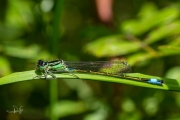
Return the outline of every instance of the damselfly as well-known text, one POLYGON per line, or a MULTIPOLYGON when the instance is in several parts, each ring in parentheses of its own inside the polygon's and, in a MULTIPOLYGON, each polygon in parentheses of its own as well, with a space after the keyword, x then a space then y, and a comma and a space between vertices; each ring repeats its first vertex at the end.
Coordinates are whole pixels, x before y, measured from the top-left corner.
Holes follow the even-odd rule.
POLYGON ((45 77, 46 80, 47 76, 47 75, 51 75, 54 79, 55 78, 57 77, 53 74, 56 73, 62 73, 67 72, 71 74, 73 76, 79 79, 81 79, 76 75, 73 73, 78 72, 88 72, 94 74, 101 74, 105 75, 114 76, 120 77, 133 80, 136 80, 149 83, 158 85, 162 85, 163 84, 163 80, 161 80, 154 78, 144 78, 128 76, 125 74, 131 72, 131 67, 127 62, 121 61, 96 61, 88 62, 80 61, 78 62, 58 60, 50 61, 38 60, 37 65, 35 72, 38 76, 36 77, 45 77))

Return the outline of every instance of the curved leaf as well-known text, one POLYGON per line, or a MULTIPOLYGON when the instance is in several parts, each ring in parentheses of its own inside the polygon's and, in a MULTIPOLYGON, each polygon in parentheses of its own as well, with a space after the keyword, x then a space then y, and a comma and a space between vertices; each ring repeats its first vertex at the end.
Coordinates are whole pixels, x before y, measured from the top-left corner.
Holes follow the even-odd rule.
MULTIPOLYGON (((149 78, 155 78, 164 80, 164 84, 162 86, 158 85, 155 85, 143 82, 136 80, 132 80, 125 78, 115 76, 101 75, 94 74, 88 73, 76 73, 77 76, 83 80, 94 80, 98 81, 107 82, 119 83, 131 85, 136 86, 151 88, 157 89, 166 90, 180 91, 180 85, 179 87, 180 81, 180 80, 171 79, 165 78, 161 78, 156 76, 152 76, 138 73, 130 73, 126 75, 134 77, 149 78)), ((23 81, 30 80, 35 80, 35 79, 33 79, 36 75, 34 71, 35 70, 30 70, 32 71, 19 72, 8 75, 1 78, 0 79, 0 85, 6 84, 23 81)), ((54 74, 58 77, 56 78, 67 79, 76 79, 76 78, 68 73, 63 73, 59 74, 54 74)), ((49 75, 47 80, 54 80, 49 75)), ((36 78, 36 80, 39 79, 40 78, 36 78)))
POLYGON ((126 40, 120 35, 112 35, 110 36, 102 37, 90 43, 85 46, 85 51, 86 51, 98 57, 103 57, 112 56, 123 55, 134 52, 141 48, 141 44, 138 42, 131 42, 126 40))

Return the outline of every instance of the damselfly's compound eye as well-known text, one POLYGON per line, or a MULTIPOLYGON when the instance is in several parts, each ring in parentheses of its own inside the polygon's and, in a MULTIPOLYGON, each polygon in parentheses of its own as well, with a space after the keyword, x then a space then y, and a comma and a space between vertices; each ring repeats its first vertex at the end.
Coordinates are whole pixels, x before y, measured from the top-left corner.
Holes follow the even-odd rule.
POLYGON ((38 60, 37 65, 38 66, 45 66, 47 63, 46 62, 42 60, 38 60))

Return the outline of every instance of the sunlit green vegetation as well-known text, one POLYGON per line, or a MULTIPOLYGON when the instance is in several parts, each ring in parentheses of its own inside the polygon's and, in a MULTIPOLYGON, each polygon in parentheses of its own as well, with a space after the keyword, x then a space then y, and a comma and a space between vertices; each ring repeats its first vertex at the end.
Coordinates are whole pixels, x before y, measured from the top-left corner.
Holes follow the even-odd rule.
POLYGON ((179 1, 174 0, 173 2, 168 0, 162 1, 124 1, 114 0, 113 11, 113 20, 108 23, 104 23, 99 19, 95 2, 91 0, 82 1, 78 0, 4 0, 0 8, 0 77, 0 99, 0 119, 17 120, 42 119, 40 120, 48 119, 55 120, 59 119, 64 120, 141 120, 157 119, 159 120, 170 119, 176 120, 180 119, 180 96, 179 92, 180 70, 180 13, 179 9, 180 5, 179 1), (79 75, 86 81, 75 79, 67 74, 58 74, 58 80, 31 79, 35 75, 34 70, 38 59, 51 60, 60 58, 67 61, 87 61, 110 60, 118 59, 127 61, 132 67, 134 73, 142 73, 140 74, 133 74, 139 76, 158 76, 166 81, 164 86, 155 86, 133 81, 124 81, 120 79, 103 76, 84 74, 79 75), (23 111, 21 114, 15 113, 9 113, 5 110, 14 110, 13 105, 18 107, 23 106, 23 111))

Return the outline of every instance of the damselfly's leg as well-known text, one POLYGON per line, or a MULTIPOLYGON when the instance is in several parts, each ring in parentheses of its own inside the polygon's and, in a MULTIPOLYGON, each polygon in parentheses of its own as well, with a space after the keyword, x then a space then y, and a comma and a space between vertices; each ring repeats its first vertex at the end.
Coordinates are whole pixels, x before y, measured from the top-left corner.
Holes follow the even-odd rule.
POLYGON ((66 69, 66 71, 70 73, 70 74, 78 79, 81 79, 70 70, 69 69, 67 65, 65 64, 63 60, 61 60, 63 65, 64 65, 64 69, 66 69))
POLYGON ((48 71, 47 73, 53 77, 53 78, 57 78, 56 77, 52 72, 48 71))

